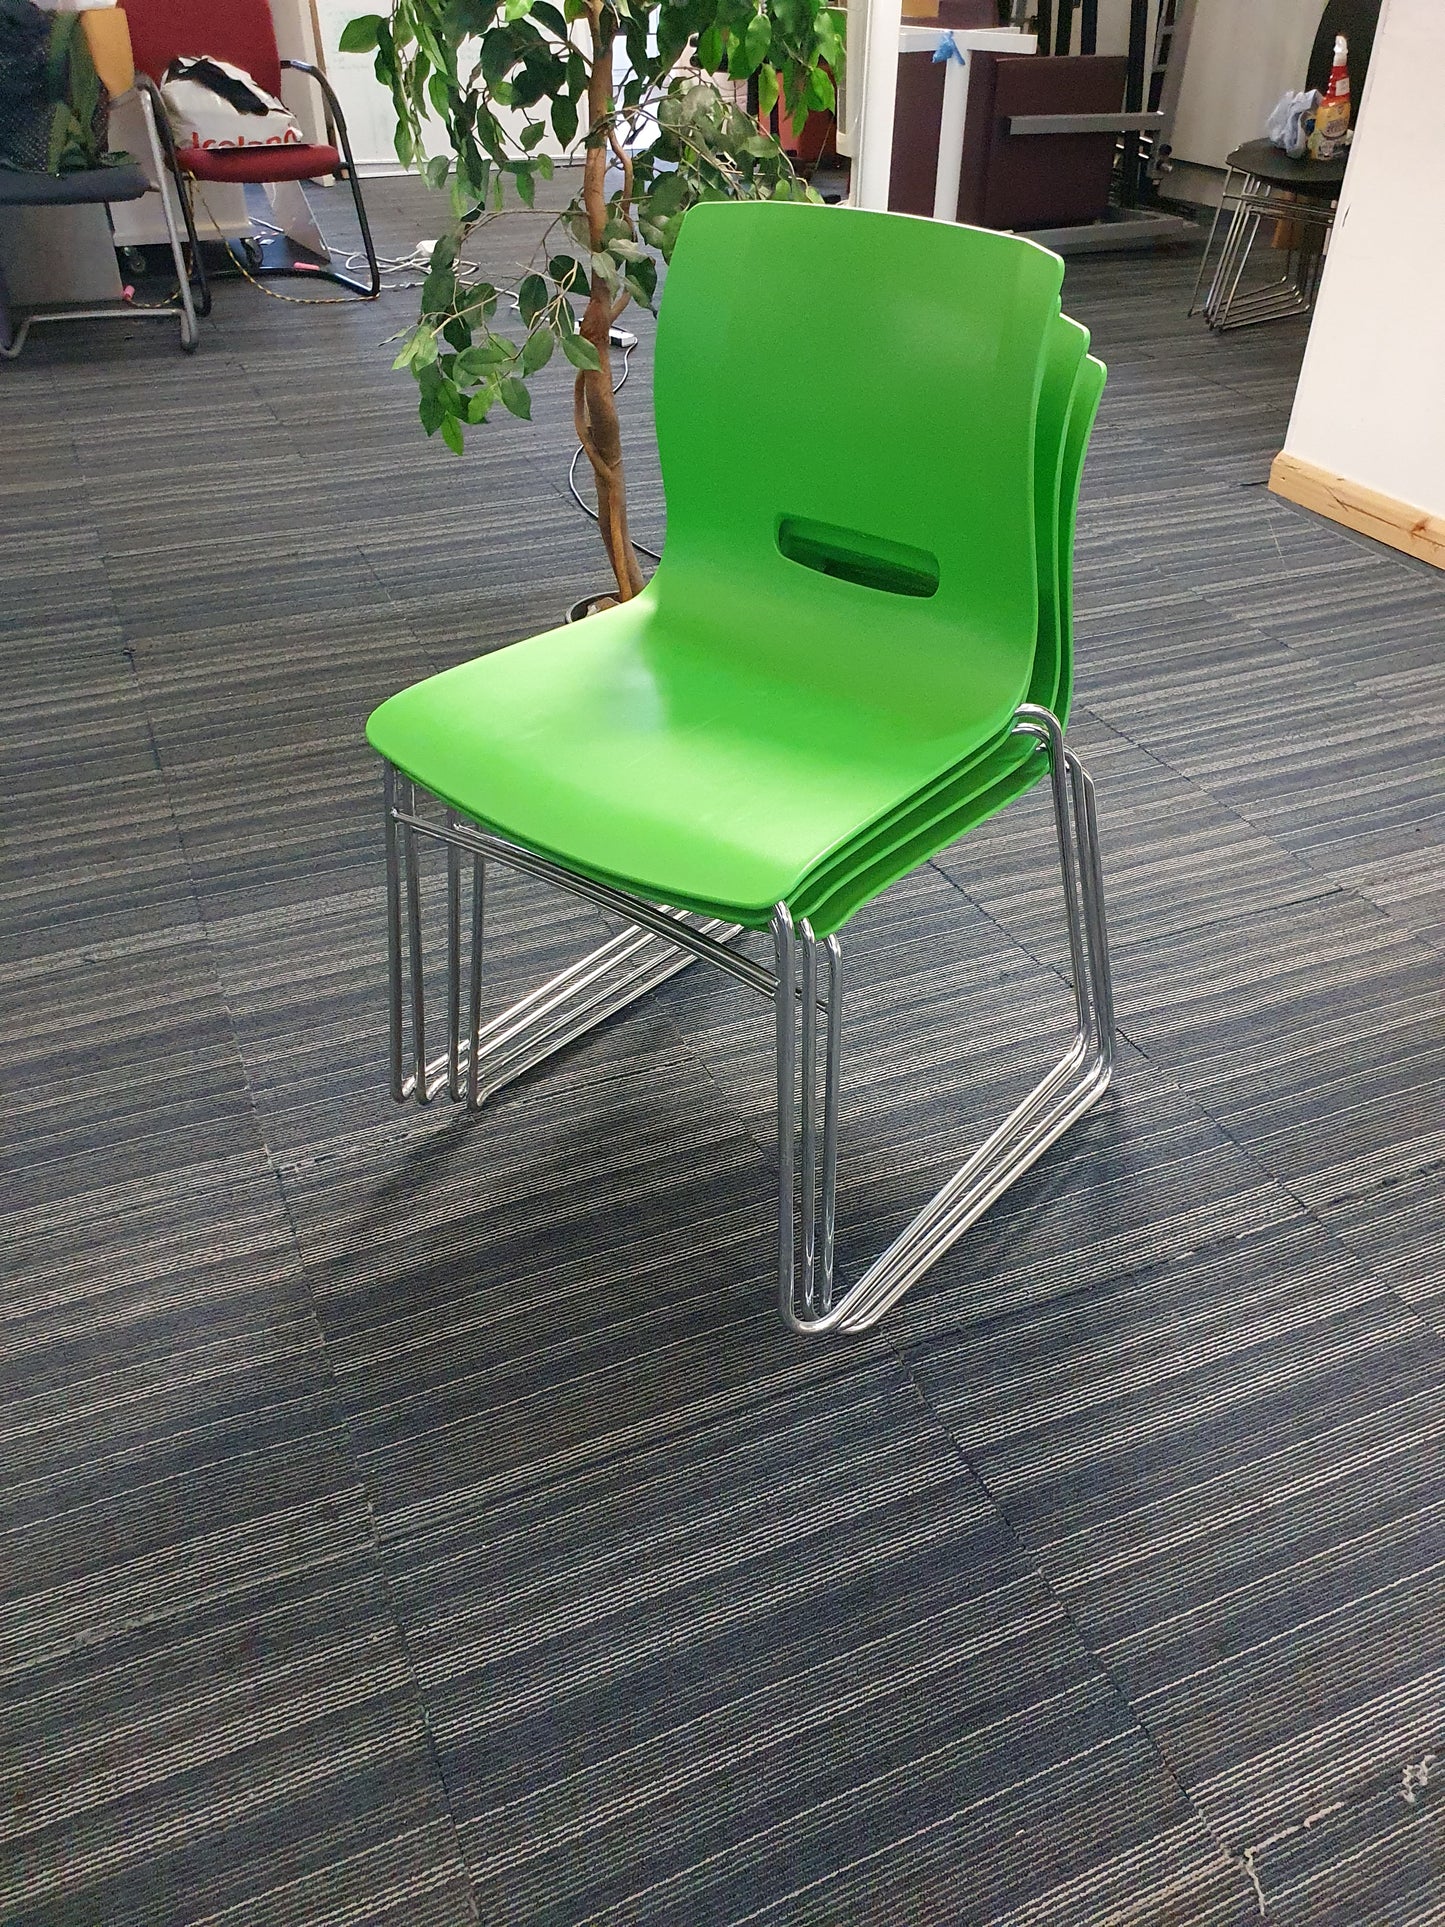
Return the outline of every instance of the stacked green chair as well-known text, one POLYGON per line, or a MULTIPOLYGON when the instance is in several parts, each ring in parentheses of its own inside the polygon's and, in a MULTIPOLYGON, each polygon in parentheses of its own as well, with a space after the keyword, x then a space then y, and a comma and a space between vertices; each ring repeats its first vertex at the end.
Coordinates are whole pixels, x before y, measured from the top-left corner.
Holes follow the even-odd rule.
POLYGON ((669 526, 657 574, 634 601, 447 671, 393 697, 370 717, 367 738, 385 761, 392 1094, 401 1101, 446 1095, 472 1105, 701 956, 773 1001, 778 1075, 779 1312, 795 1331, 861 1330, 872 1323, 1107 1089, 1113 1062, 1113 1022, 1093 786, 1063 737, 1072 686, 1071 559, 1079 476, 1105 376, 1083 329, 1060 313, 1061 260, 1019 237, 883 214, 792 203, 723 203, 690 212, 667 281, 656 344, 655 409, 669 526), (841 932, 857 909, 1042 779, 1050 785, 1078 1012, 1071 1049, 865 1273, 844 1286, 833 1274, 844 986, 841 932), (485 1025, 481 1021, 487 864, 495 861, 547 880, 627 920, 622 934, 485 1025), (433 841, 446 846, 446 1049, 427 1057, 421 848, 433 841), (736 940, 753 929, 772 933, 773 968, 747 955, 736 940), (772 432, 793 409, 801 426, 793 437, 772 432))

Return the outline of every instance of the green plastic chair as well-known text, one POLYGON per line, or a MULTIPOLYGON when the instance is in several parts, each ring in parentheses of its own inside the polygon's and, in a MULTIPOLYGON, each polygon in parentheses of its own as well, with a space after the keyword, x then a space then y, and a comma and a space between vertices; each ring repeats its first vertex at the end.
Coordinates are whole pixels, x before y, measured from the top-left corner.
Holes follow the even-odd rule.
MULTIPOLYGON (((804 882, 794 913, 807 917, 816 934, 838 931, 855 912, 895 880, 1032 788, 1044 775, 1034 743, 1012 733, 1004 741, 970 759, 966 769, 951 775, 878 827, 878 833, 861 841, 855 857, 828 862, 818 877, 804 882)), ((1061 438, 1062 467, 1057 495, 1056 540, 1047 545, 1054 559, 1052 594, 1046 594, 1045 544, 1040 544, 1040 628, 1028 702, 1052 713, 1064 728, 1072 700, 1072 547, 1082 463, 1104 384, 1105 370, 1100 362, 1083 354, 1067 404, 1067 439, 1061 438)), ((1086 340, 1086 332, 1064 318, 1064 324, 1086 340)))
MULTIPOLYGON (((1071 555, 1082 461, 1102 385, 1103 365, 1087 357, 1088 332, 1064 315, 1050 329, 1036 422, 1035 445, 1035 524, 1039 599, 1037 640, 1027 700, 1051 710, 1065 726, 1072 682, 1071 555)), ((873 884, 896 847, 902 874, 1034 784, 1043 773, 1034 744, 1009 732, 835 853, 800 888, 793 912, 807 917, 816 934, 831 934, 894 878, 873 884), (907 855, 916 843, 922 854, 907 855)))
POLYGON ((366 732, 386 764, 393 1095, 425 1102, 443 1091, 472 1105, 702 955, 774 1002, 778 1058, 780 1314, 799 1332, 867 1327, 1108 1087, 1113 1029, 1092 786, 1062 739, 1069 683, 1068 563, 1079 472, 1102 376, 1082 330, 1059 315, 1060 260, 1021 238, 902 217, 789 203, 725 203, 690 212, 669 274, 658 333, 654 403, 669 526, 656 576, 633 602, 435 676, 381 705, 366 732), (1045 774, 1053 793, 1078 1013, 1072 1049, 861 1278, 840 1291, 832 1275, 844 970, 836 931, 860 905, 1045 774), (489 1023, 480 1022, 486 861, 543 877, 628 919, 623 934, 489 1023), (427 1058, 419 850, 427 838, 447 844, 447 1049, 427 1058), (792 395, 816 398, 806 449, 764 430, 792 395), (768 928, 774 941, 771 971, 737 947, 739 932, 768 928), (462 857, 471 855, 470 944, 463 944, 462 857))

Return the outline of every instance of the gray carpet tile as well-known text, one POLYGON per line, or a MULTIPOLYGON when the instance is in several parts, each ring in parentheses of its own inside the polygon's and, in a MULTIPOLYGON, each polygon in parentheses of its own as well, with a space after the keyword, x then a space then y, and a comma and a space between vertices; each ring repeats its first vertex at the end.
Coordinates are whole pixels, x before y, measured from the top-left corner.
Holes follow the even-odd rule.
POLYGON ((130 639, 183 634, 232 622, 255 598, 258 563, 264 570, 268 596, 290 612, 333 612, 341 620, 347 607, 363 608, 375 602, 380 587, 361 550, 330 523, 300 520, 255 551, 245 542, 222 541, 218 530, 185 529, 183 540, 171 541, 153 522, 148 543, 109 551, 105 558, 106 577, 130 639))
POLYGON ((1438 1591, 1445 1545, 1440 1498, 1441 1341, 1309 1218, 1300 1218, 968 1327, 914 1356, 918 1380, 1203 1809, 1238 1846, 1376 1769, 1385 1733, 1403 1763, 1430 1748, 1439 1710, 1438 1591))
MULTIPOLYGON (((1101 844, 1107 868, 1109 935, 1117 970, 1128 974, 1130 946, 1329 895, 1341 887, 1190 777, 1182 775, 1086 709, 1078 708, 1070 720, 1069 736, 1096 783, 1101 844)), ((1038 789, 933 860, 937 868, 1035 954, 1062 966, 1067 957, 1067 935, 1060 891, 1046 861, 1054 833, 1051 804, 1042 789, 1038 789)))
POLYGON ((1166 946, 1141 946, 1137 964, 1120 985, 1120 1015, 1126 1031, 1146 1052, 1169 1065, 1232 1136, 1316 1209, 1439 1163, 1442 1121, 1434 1053, 1440 1018, 1440 959, 1372 908, 1342 892, 1180 938, 1166 946))
POLYGON ((95 624, 50 635, 46 648, 60 659, 40 673, 27 673, 0 717, 0 760, 7 796, 7 831, 0 859, 0 903, 3 907, 7 961, 33 963, 44 979, 50 953, 144 938, 166 924, 185 921, 193 915, 189 877, 163 782, 157 769, 150 723, 114 624, 95 624))
POLYGON ((0 1913, 19 1927, 213 1918, 276 1921, 345 1917, 452 1924, 472 1918, 467 1880, 386 1585, 375 1560, 368 1505, 338 1414, 313 1302, 267 1160, 256 1151, 31 1207, 6 1221, 18 1282, 8 1294, 0 1632, 7 1795, 0 1825, 0 1913))
MULTIPOLYGON (((418 431, 412 385, 389 368, 416 291, 395 286, 375 305, 292 306, 224 282, 194 361, 156 327, 49 328, 0 377, 8 1040, 0 1717, 0 1917, 27 1927, 468 1927, 476 1921, 973 1922, 1001 1927, 1421 1927, 1440 1920, 1441 1707, 1440 788, 1434 762, 1445 582, 1266 494, 1307 330, 1298 322, 1217 339, 1186 319, 1194 255, 1074 261, 1065 295, 1112 369, 1080 507, 1077 744, 1098 779, 1122 1025, 1117 1086, 869 1336, 798 1344, 772 1313, 770 1018, 760 999, 696 968, 495 1100, 476 1121, 386 1098, 379 776, 360 734, 368 708, 404 682, 544 627, 606 575, 595 536, 565 494, 571 446, 566 371, 538 382, 536 420, 475 431, 461 462, 418 431)), ((1036 793, 873 906, 849 930, 841 1258, 856 1269, 1024 1089, 1070 1024, 1046 813, 1036 793)), ((513 878, 490 903, 486 997, 498 1006, 603 934, 591 909, 513 878)), ((658 543, 665 520, 648 418, 652 323, 642 316, 622 413, 637 534, 658 543)), ((374 181, 368 190, 383 253, 441 231, 436 201, 414 182, 374 181)), ((516 285, 546 214, 488 225, 471 248, 500 286, 516 285)), ((355 244, 345 193, 316 195, 327 232, 355 244)))
POLYGON ((1367 1262, 1373 1271, 1435 1328, 1445 1333, 1445 1213, 1440 1209, 1445 1160, 1435 1159, 1405 1176, 1386 1178, 1334 1197, 1320 1207, 1321 1216, 1339 1238, 1367 1262))
MULTIPOLYGON (((1326 584, 1295 578, 1277 583, 1266 601, 1223 586, 1210 585, 1203 591, 1213 606, 1246 622, 1263 621, 1272 637, 1351 680, 1385 662, 1393 673, 1416 670, 1423 676, 1416 693, 1427 692, 1445 628, 1445 589, 1439 571, 1391 554, 1387 558, 1362 540, 1352 559, 1330 569, 1326 584)), ((1408 702, 1399 719, 1408 725, 1411 720, 1408 702)))
POLYGON ((199 921, 172 924, 153 935, 35 958, 11 972, 8 993, 9 1128, 0 1157, 10 1204, 56 1200, 130 1177, 164 1173, 180 1163, 209 1161, 250 1149, 257 1142, 243 1069, 199 921))
POLYGON ((776 1896, 759 1918, 889 1917, 913 1895, 928 1917, 956 1891, 959 1855, 976 1860, 976 1918, 1151 1842, 1151 1878, 1188 1878, 1203 1918, 1245 1919, 1238 1872, 1192 1827, 1140 1731, 1112 1725, 1121 1709, 951 1452, 924 1444, 930 1423, 877 1341, 849 1354, 796 1348, 736 1274, 740 1239, 752 1247, 755 1280, 767 1253, 742 1180, 762 1162, 731 1129, 693 1104, 687 1071, 655 1061, 642 1073, 558 1095, 540 1087, 497 1112, 498 1149, 479 1172, 477 1143, 415 1142, 405 1224, 393 1212, 394 1155, 286 1169, 285 1184, 324 1293, 324 1315, 364 1468, 390 1504, 378 1517, 467 1845, 496 1918, 743 1919, 760 1893, 776 1896), (524 1145, 555 1134, 573 1182, 546 1195, 527 1180, 524 1145), (1011 1842, 1010 1788, 1041 1804, 1032 1846, 1011 1842), (1096 1822, 1067 1847, 1054 1802, 1088 1801, 1096 1822), (664 1157, 643 1113, 661 1102, 670 1128, 664 1157), (678 1224, 690 1228, 686 1278, 673 1280, 678 1224))
POLYGON ((1323 1919, 1356 1922, 1359 1927, 1436 1927, 1445 1916, 1441 1871, 1445 1866, 1445 1822, 1438 1808, 1426 1799, 1430 1778, 1439 1766, 1427 1755, 1345 1803, 1333 1805, 1255 1848, 1252 1865, 1262 1883, 1268 1879, 1272 1915, 1288 1927, 1323 1919))

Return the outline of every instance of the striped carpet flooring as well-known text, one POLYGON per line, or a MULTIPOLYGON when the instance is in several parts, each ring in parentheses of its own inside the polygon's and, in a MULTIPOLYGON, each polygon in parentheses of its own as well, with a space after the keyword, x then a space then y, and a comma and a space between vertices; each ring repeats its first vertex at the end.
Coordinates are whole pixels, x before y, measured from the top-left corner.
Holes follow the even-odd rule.
MULTIPOLYGON (((1122 1040, 1115 1092, 864 1340, 802 1345, 770 1310, 767 1012, 729 982, 690 971, 468 1123, 385 1097, 378 776, 359 735, 367 710, 399 684, 543 626, 601 576, 594 537, 566 497, 567 382, 541 377, 535 425, 490 425, 461 463, 421 437, 391 354, 415 295, 306 311, 227 284, 193 362, 158 328, 48 329, 0 379, 0 620, 5 646, 5 1278, 0 1346, 0 1921, 7 1927, 451 1927, 474 1923, 776 1923, 776 1927, 1422 1927, 1445 1921, 1445 1245, 1442 1241, 1445 580, 1269 496, 1304 337, 1295 323, 1215 340, 1185 318, 1192 257, 1075 262, 1066 296, 1111 367, 1080 520, 1078 745, 1098 781, 1122 1040)), ((844 1266, 868 1256, 1047 1060, 1069 1018, 1045 813, 1037 793, 872 906, 851 931, 850 1049, 843 1124, 844 1266)), ((500 1002, 601 936, 594 912, 513 879, 496 891, 493 993, 500 1002)), ((625 407, 638 535, 660 534, 644 322, 625 407)), ((370 185, 384 251, 438 228, 416 183, 370 185)), ((479 238, 496 277, 517 273, 543 222, 513 215, 479 238)))

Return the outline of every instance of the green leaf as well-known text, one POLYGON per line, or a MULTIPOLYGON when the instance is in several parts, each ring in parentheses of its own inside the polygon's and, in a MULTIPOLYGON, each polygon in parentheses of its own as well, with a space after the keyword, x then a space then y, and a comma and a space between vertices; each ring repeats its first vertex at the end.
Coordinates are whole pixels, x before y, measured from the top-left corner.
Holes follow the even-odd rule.
POLYGON ((836 91, 832 79, 823 68, 815 68, 808 75, 807 100, 810 107, 821 112, 832 112, 836 104, 836 91))
POLYGON ((521 419, 531 421, 531 401, 529 392, 523 382, 515 376, 506 376, 498 384, 498 394, 505 407, 514 415, 521 419))
POLYGON ((542 329, 531 334, 524 345, 521 360, 523 374, 529 376, 534 374, 550 360, 555 346, 555 337, 548 329, 542 329))
POLYGON ((438 351, 434 331, 423 324, 415 328, 404 342, 393 363, 395 369, 423 367, 436 360, 438 351))
POLYGON ((494 368, 512 358, 512 344, 496 338, 489 338, 462 351, 457 357, 454 373, 456 379, 464 381, 477 381, 486 379, 494 368))
POLYGON ((456 416, 449 414, 441 421, 440 428, 443 441, 458 457, 464 453, 464 440, 462 427, 456 416))
POLYGON ((560 145, 565 149, 571 146, 576 137, 578 126, 578 113, 576 103, 560 93, 551 103, 551 120, 554 133, 560 145))
POLYGON ((625 279, 626 286, 644 306, 650 307, 655 296, 657 283, 657 264, 650 256, 644 256, 635 264, 629 266, 625 279))
POLYGON ((450 157, 446 155, 432 156, 426 163, 423 172, 429 186, 438 191, 446 182, 450 168, 450 157))
POLYGON ((535 184, 530 165, 525 163, 516 163, 514 170, 514 183, 519 199, 529 208, 534 205, 535 191, 535 184))
POLYGON ((696 56, 699 67, 709 73, 719 70, 723 64, 722 30, 714 21, 699 35, 696 56))
POLYGON ((547 264, 547 271, 559 288, 566 290, 580 289, 583 285, 585 277, 580 263, 571 257, 559 255, 550 258, 547 264))
POLYGON ((384 23, 382 16, 373 14, 356 17, 346 23, 341 32, 338 43, 340 52, 363 53, 375 50, 379 44, 379 32, 384 23))
POLYGON ((601 360, 594 345, 580 334, 569 334, 562 339, 562 348, 565 356, 572 365, 583 371, 598 372, 601 368, 601 360))
POLYGON ((470 399, 467 405, 466 415, 467 423, 475 425, 485 421, 496 398, 495 392, 489 388, 475 393, 470 399))
POLYGON ((439 389, 422 392, 418 405, 418 412, 421 425, 428 436, 433 435, 441 425, 447 414, 446 403, 439 389))
POLYGON ((527 125, 522 131, 519 137, 520 144, 524 150, 530 151, 545 134, 545 124, 541 122, 535 122, 527 125))
POLYGON ((757 68, 768 51, 772 40, 772 27, 766 12, 760 10, 751 18, 744 35, 744 43, 747 71, 750 73, 757 68))
POLYGON ((594 282, 599 280, 606 286, 614 291, 620 286, 621 274, 617 264, 606 251, 591 253, 589 257, 590 272, 594 282))
POLYGON ((548 291, 546 282, 539 274, 529 273, 522 281, 518 290, 518 308, 523 320, 530 326, 548 305, 548 291))

